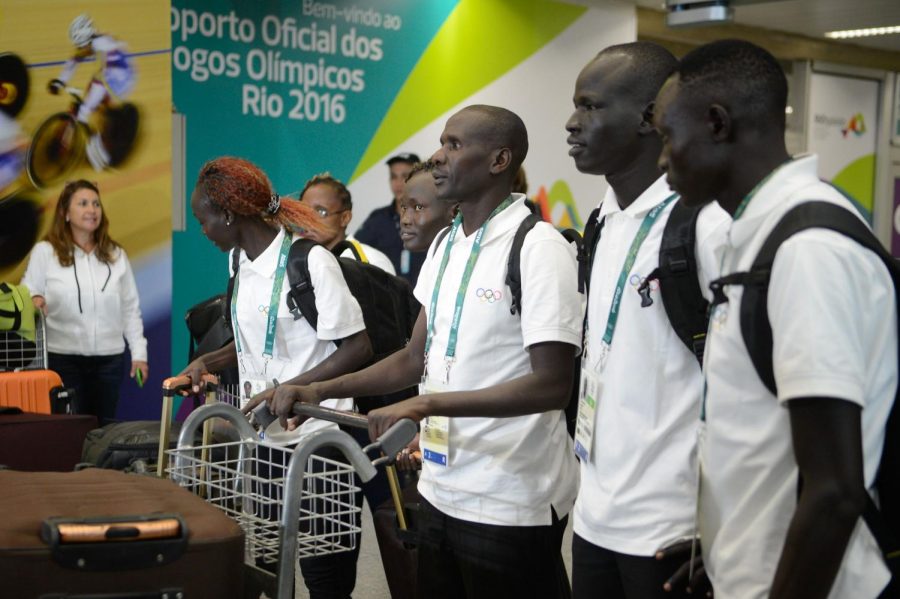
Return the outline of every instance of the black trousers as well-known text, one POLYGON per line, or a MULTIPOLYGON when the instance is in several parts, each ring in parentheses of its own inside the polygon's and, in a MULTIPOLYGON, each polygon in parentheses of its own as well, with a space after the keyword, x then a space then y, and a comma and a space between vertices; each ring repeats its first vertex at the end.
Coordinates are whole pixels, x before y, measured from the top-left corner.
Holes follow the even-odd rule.
POLYGON ((473 523, 445 515, 422 498, 419 515, 418 582, 420 597, 431 599, 567 599, 572 596, 560 549, 567 518, 558 519, 554 513, 552 524, 544 526, 503 526, 473 523))
POLYGON ((684 587, 667 592, 663 589, 663 585, 686 560, 682 557, 670 558, 658 560, 653 557, 635 556, 614 552, 592 544, 575 534, 573 538, 572 549, 572 583, 574 599, 667 599, 690 598, 685 592, 684 587))
POLYGON ((88 356, 48 353, 48 367, 59 374, 65 387, 74 388, 76 393, 75 412, 79 414, 92 414, 97 416, 100 426, 114 422, 119 398, 119 391, 124 374, 124 353, 106 356, 88 356))

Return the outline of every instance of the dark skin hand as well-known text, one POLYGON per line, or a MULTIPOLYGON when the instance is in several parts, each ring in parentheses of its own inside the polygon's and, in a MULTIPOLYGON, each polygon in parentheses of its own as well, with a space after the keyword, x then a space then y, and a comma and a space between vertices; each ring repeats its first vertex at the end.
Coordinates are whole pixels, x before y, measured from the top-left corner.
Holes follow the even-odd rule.
MULTIPOLYGON (((340 345, 331 355, 309 370, 285 382, 287 384, 260 393, 253 397, 242 409, 245 414, 264 401, 271 401, 277 390, 288 386, 299 385, 305 385, 322 380, 327 380, 358 369, 373 356, 372 345, 365 329, 343 339, 340 345)), ((288 427, 286 419, 282 419, 282 424, 287 431, 288 427)), ((299 420, 293 423, 298 424, 299 420)))
POLYGON ((407 346, 363 370, 347 374, 331 380, 324 380, 306 385, 285 384, 280 386, 266 399, 272 412, 278 415, 283 427, 287 424, 287 419, 292 417, 292 408, 295 402, 309 403, 315 405, 326 399, 334 397, 350 397, 391 393, 414 385, 419 382, 424 366, 423 360, 426 331, 425 310, 420 310, 411 338, 407 346))
POLYGON ((202 375, 211 372, 217 372, 237 365, 237 358, 235 342, 233 341, 227 345, 219 349, 200 356, 187 365, 179 374, 179 376, 186 375, 195 383, 192 387, 192 392, 197 393, 201 392, 199 386, 196 382, 200 381, 202 375))
POLYGON ((796 510, 791 521, 773 581, 770 599, 798 598, 811 599, 827 597, 834 582, 853 530, 866 504, 861 433, 861 409, 859 405, 841 399, 812 397, 792 399, 788 403, 794 452, 803 483, 796 510))
MULTIPOLYGON (((535 344, 529 348, 532 373, 486 389, 421 395, 369 413, 370 438, 376 439, 396 421, 408 417, 418 422, 428 415, 483 417, 506 417, 523 415, 564 408, 568 401, 571 384, 570 369, 576 347, 564 343, 552 342, 535 344)), ((292 415, 292 406, 297 401, 316 404, 327 398, 389 393, 415 384, 419 380, 424 364, 423 358, 426 327, 423 309, 419 316, 409 344, 403 349, 364 370, 304 387, 281 385, 274 394, 269 406, 283 422, 292 415)))
POLYGON ((692 540, 686 540, 658 550, 654 557, 658 560, 670 559, 685 561, 663 585, 664 590, 668 592, 681 587, 686 588, 687 592, 699 596, 713 597, 713 592, 710 581, 705 570, 703 563, 700 542, 697 543, 696 554, 693 561, 693 572, 691 576, 691 562, 692 540))

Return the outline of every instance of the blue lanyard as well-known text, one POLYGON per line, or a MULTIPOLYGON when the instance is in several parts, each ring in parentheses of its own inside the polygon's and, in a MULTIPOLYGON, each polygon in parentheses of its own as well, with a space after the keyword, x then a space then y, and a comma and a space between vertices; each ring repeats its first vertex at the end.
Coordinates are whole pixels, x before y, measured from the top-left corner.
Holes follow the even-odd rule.
MULTIPOLYGON (((265 342, 263 353, 266 363, 273 357, 273 352, 277 320, 278 307, 284 280, 287 260, 292 241, 292 236, 288 231, 284 231, 284 236, 280 250, 274 278, 267 317, 267 322, 265 342)), ((242 352, 237 315, 237 303, 240 275, 236 273, 231 305, 231 315, 235 328, 235 339, 236 347, 239 357, 242 352)))
MULTIPOLYGON (((445 357, 446 363, 445 384, 448 380, 450 368, 455 359, 456 348, 459 328, 465 297, 469 283, 481 250, 481 242, 490 221, 503 210, 514 202, 514 197, 511 195, 494 209, 476 233, 471 251, 458 289, 445 357)), ((443 277, 449 261, 452 244, 462 223, 462 213, 459 213, 454 220, 450 230, 442 259, 436 279, 430 304, 429 317, 429 323, 426 340, 424 361, 426 375, 428 366, 428 357, 434 334, 437 304, 443 277)))

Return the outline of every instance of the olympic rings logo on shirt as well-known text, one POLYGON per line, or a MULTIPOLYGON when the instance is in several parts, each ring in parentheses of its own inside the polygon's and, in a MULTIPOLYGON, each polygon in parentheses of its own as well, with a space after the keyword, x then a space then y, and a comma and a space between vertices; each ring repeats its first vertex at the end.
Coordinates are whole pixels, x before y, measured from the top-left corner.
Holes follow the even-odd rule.
POLYGON ((262 304, 258 306, 258 311, 261 313, 268 314, 269 310, 269 306, 263 305, 262 304))
POLYGON ((477 297, 483 302, 493 303, 502 299, 502 292, 499 290, 495 290, 488 288, 478 288, 475 292, 476 297, 477 297))
MULTIPOLYGON (((643 277, 635 273, 630 276, 629 282, 633 288, 637 289, 646 281, 646 277, 643 277)), ((649 282, 649 287, 651 291, 657 291, 659 288, 659 279, 654 279, 649 282)))

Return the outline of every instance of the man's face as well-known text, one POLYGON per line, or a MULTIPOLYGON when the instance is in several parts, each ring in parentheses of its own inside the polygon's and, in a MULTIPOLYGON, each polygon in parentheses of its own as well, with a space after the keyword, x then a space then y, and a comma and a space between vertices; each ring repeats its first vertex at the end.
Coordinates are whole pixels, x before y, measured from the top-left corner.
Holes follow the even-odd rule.
POLYGON ((408 162, 398 161, 390 165, 389 164, 390 179, 389 179, 391 191, 393 195, 393 198, 400 198, 405 186, 406 178, 414 166, 408 162))
POLYGON ((437 190, 433 179, 427 171, 420 171, 407 182, 405 191, 400 200, 401 215, 400 226, 400 235, 405 248, 410 251, 423 251, 427 250, 439 231, 450 223, 451 219, 450 203, 437 199, 437 190))
POLYGON ((346 237, 345 229, 352 217, 352 211, 344 208, 336 190, 327 184, 316 184, 308 188, 303 194, 300 201, 308 205, 317 212, 319 218, 324 224, 323 230, 319 232, 310 230, 304 232, 305 237, 312 239, 330 249, 346 237))
POLYGON ((480 193, 489 183, 491 175, 490 168, 495 154, 487 145, 480 134, 481 122, 484 116, 474 110, 463 110, 452 116, 448 121, 440 138, 441 148, 435 152, 431 159, 435 164, 432 174, 437 190, 438 198, 442 200, 467 201, 480 193))
POLYGON ((630 72, 633 68, 631 57, 619 54, 608 54, 595 59, 582 70, 577 79, 573 99, 575 109, 566 124, 566 129, 569 133, 568 142, 570 146, 569 154, 580 172, 597 175, 612 175, 622 172, 640 151, 639 136, 639 127, 643 119, 642 115, 646 105, 639 104, 632 96, 628 82, 634 75, 630 72))
POLYGON ((710 127, 704 118, 705 107, 689 100, 682 91, 676 75, 662 87, 657 98, 654 124, 659 132, 663 145, 659 160, 659 168, 666 173, 666 179, 670 187, 681 195, 685 204, 691 206, 701 205, 715 199, 722 188, 722 181, 728 159, 726 149, 712 139, 710 127))

